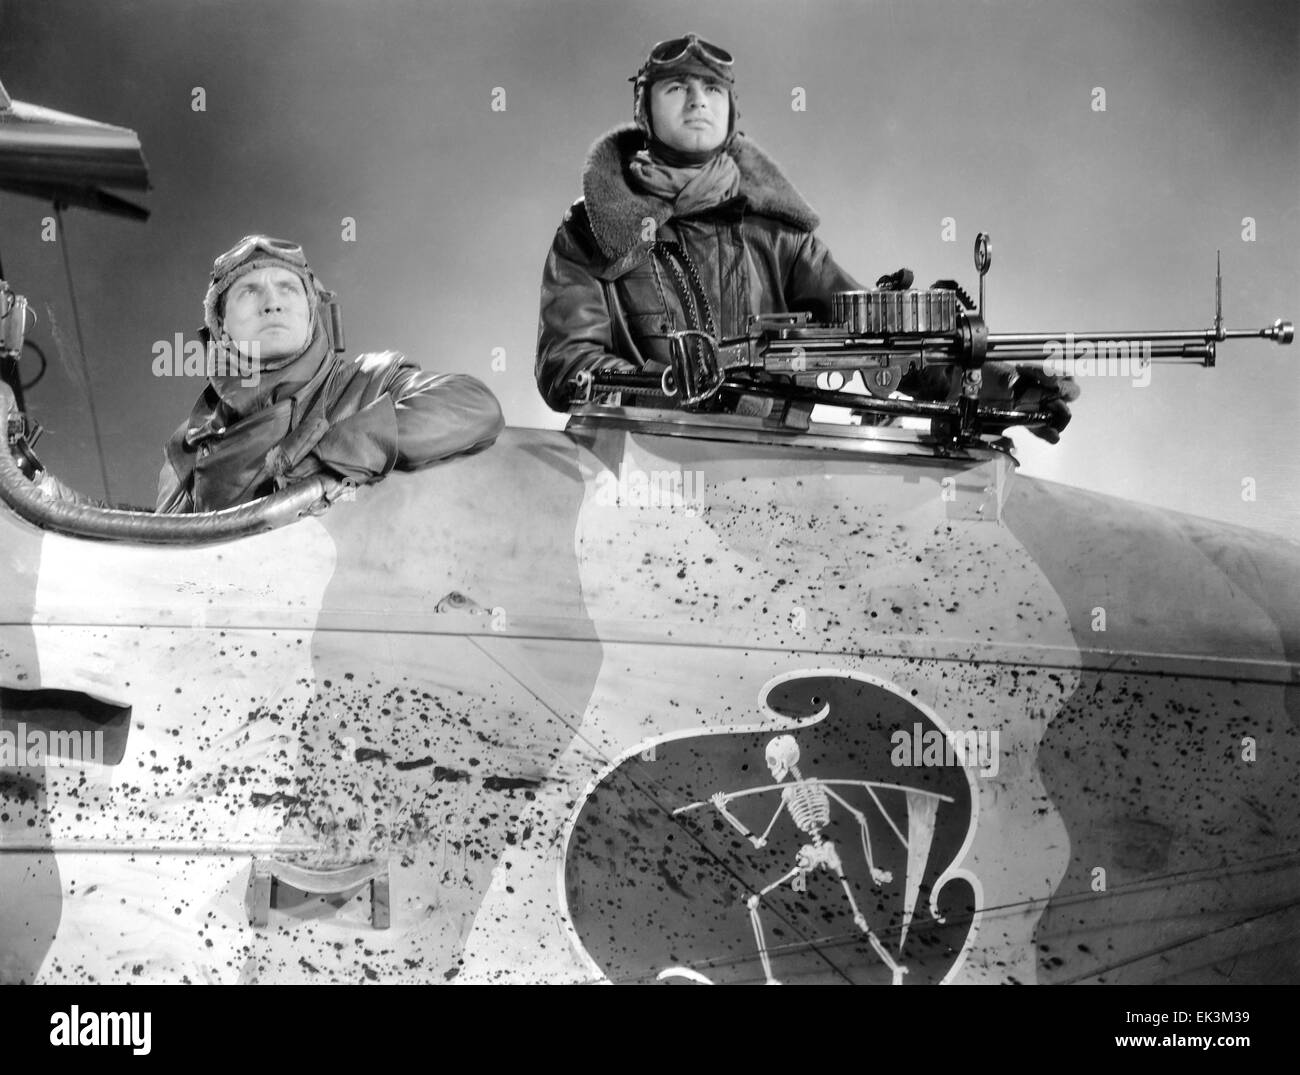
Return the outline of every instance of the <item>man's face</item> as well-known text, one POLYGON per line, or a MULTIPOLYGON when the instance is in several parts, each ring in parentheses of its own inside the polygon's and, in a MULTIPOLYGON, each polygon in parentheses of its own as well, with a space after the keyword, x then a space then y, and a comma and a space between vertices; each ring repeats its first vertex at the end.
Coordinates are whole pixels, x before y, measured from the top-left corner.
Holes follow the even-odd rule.
POLYGON ((301 278, 289 269, 268 267, 254 270, 239 277, 226 292, 223 329, 243 354, 252 354, 252 344, 257 342, 261 359, 268 360, 291 356, 301 351, 308 341, 310 329, 310 306, 301 278))
POLYGON ((679 151, 707 152, 717 148, 727 138, 730 110, 730 94, 726 84, 717 79, 690 74, 684 74, 656 82, 650 88, 650 114, 654 132, 660 141, 679 151))

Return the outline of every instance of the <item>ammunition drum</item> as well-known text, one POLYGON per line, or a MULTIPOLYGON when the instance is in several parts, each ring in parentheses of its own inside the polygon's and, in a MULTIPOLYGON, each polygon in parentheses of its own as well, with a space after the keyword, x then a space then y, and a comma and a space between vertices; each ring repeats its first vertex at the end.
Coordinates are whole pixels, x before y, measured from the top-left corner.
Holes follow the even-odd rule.
POLYGON ((930 335, 947 335, 956 331, 957 297, 955 292, 941 289, 895 291, 887 290, 852 291, 838 292, 832 297, 832 321, 844 325, 849 331, 869 335, 923 334, 930 335))

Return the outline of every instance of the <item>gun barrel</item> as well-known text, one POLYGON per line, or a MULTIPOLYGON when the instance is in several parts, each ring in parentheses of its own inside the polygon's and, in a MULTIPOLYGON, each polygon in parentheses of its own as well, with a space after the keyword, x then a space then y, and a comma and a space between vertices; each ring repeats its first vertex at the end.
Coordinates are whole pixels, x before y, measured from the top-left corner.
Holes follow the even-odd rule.
MULTIPOLYGON (((1180 343, 1176 342, 1158 342, 1154 343, 1133 341, 1133 346, 1119 351, 1131 357, 1154 360, 1208 360, 1215 358, 1215 342, 1180 343)), ((1053 352, 1047 352, 1046 347, 1024 344, 1002 345, 988 350, 990 358, 1024 364, 1053 361, 1062 358, 1080 357, 1077 351, 1071 348, 1061 349, 1060 341, 1056 341, 1057 349, 1053 352)), ((1104 352, 1114 353, 1124 345, 1114 342, 1108 346, 1105 341, 1077 340, 1073 343, 1098 343, 1098 357, 1105 357, 1104 352)))
POLYGON ((1031 345, 1041 347, 1050 343, 1060 344, 1064 341, 1087 342, 1142 342, 1176 344, 1190 346, 1232 339, 1246 339, 1259 338, 1272 340, 1282 345, 1290 344, 1294 337, 1294 326, 1292 322, 1279 319, 1269 326, 1256 330, 1241 329, 1216 331, 1212 329, 1120 332, 1115 331, 1097 332, 1076 331, 1048 333, 989 333, 988 338, 989 350, 1017 345, 1031 345))
MULTIPOLYGON (((962 347, 954 337, 916 334, 891 337, 821 331, 784 334, 755 349, 753 341, 724 341, 718 350, 724 367, 761 367, 770 373, 815 372, 850 369, 889 362, 921 362, 925 364, 962 361, 962 347)), ((1216 344, 1233 339, 1267 339, 1286 346, 1294 339, 1294 323, 1280 319, 1265 328, 1140 331, 1103 331, 1039 333, 988 333, 986 354, 992 358, 1027 363, 1078 356, 1076 348, 1086 343, 1112 349, 1122 347, 1134 357, 1177 362, 1195 361, 1212 366, 1216 360, 1216 344)))

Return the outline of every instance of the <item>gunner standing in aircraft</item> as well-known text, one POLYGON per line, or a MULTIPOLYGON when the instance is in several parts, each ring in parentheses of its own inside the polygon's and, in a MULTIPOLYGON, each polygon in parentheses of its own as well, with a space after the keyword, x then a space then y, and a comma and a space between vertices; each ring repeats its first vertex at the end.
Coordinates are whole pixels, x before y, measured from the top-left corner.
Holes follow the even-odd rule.
POLYGON ((691 34, 656 45, 634 78, 634 125, 620 127, 601 138, 590 151, 583 176, 584 198, 573 205, 559 228, 544 268, 535 379, 552 409, 568 408, 579 372, 660 370, 669 364, 667 330, 691 328, 722 337, 743 332, 751 313, 804 309, 826 317, 834 291, 861 289, 813 234, 819 218, 765 153, 738 131, 733 59, 730 53, 691 34))
POLYGON ((297 244, 254 234, 216 259, 204 304, 205 324, 214 344, 209 383, 190 415, 167 442, 157 498, 158 513, 210 511, 239 505, 319 472, 364 483, 378 481, 394 469, 408 470, 492 444, 503 427, 501 409, 491 391, 468 375, 426 373, 397 352, 386 351, 344 358, 335 354, 324 314, 333 295, 322 287, 297 244))
MULTIPOLYGON (((733 58, 728 51, 690 34, 656 44, 634 78, 634 123, 605 134, 590 150, 583 174, 583 197, 570 208, 558 230, 544 268, 535 374, 540 391, 552 409, 565 411, 579 395, 579 373, 659 371, 669 366, 669 331, 700 330, 717 339, 744 334, 751 314, 808 311, 815 320, 828 321, 833 293, 863 287, 838 265, 814 232, 820 219, 772 160, 739 130, 733 58)), ((931 369, 902 381, 901 390, 926 399, 955 398, 960 386, 950 370, 931 369)), ((1014 375, 1009 368, 985 379, 987 395, 1010 394, 1014 375)), ((763 413, 768 405, 753 396, 733 404, 739 412, 763 413)), ((1059 386, 1028 373, 1051 397, 1059 386)), ((1063 401, 1056 401, 1061 428, 1070 415, 1063 401)), ((1033 432, 1055 442, 1057 430, 1037 428, 1033 432)))

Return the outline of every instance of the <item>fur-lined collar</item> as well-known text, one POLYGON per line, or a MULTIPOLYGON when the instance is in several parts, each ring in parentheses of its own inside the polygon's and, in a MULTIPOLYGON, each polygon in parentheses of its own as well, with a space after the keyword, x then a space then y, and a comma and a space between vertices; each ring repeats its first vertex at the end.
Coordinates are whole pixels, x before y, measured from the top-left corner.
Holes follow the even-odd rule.
MULTIPOLYGON (((631 125, 610 131, 590 148, 584 171, 583 186, 586 211, 595 238, 606 258, 619 258, 641 241, 645 218, 650 217, 660 226, 671 217, 671 208, 662 200, 630 186, 624 164, 644 146, 645 136, 636 126, 631 125)), ((744 135, 737 133, 727 151, 736 161, 740 174, 739 194, 753 211, 780 219, 804 231, 815 231, 820 219, 784 176, 776 163, 744 135)))

